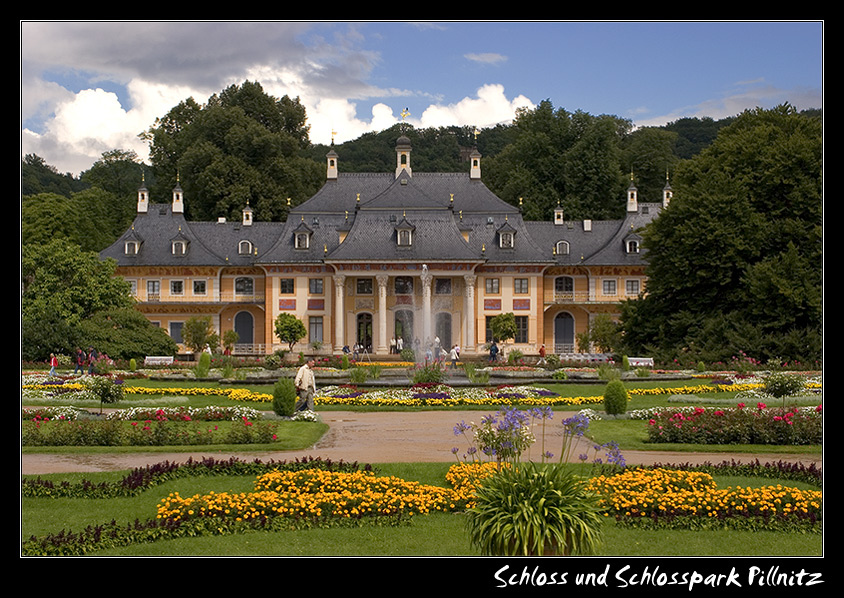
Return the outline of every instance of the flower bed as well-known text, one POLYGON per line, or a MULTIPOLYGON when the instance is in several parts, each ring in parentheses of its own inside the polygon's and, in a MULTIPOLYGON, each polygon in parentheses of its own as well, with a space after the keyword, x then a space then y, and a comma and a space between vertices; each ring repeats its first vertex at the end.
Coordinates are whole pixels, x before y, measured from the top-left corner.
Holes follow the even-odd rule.
POLYGON ((820 406, 812 408, 769 408, 763 403, 757 403, 755 410, 742 403, 734 408, 701 408, 673 409, 654 412, 648 424, 648 437, 651 442, 669 443, 726 444, 767 444, 790 445, 821 444, 823 429, 822 410, 820 406))
POLYGON ((158 519, 176 523, 205 518, 239 521, 255 521, 276 518, 285 518, 300 525, 305 524, 345 521, 383 520, 395 525, 413 516, 439 511, 451 512, 465 509, 472 499, 476 482, 497 468, 494 464, 452 466, 448 478, 453 487, 447 488, 406 481, 392 476, 377 476, 371 471, 338 472, 315 469, 296 471, 274 471, 257 477, 253 492, 235 493, 214 493, 184 498, 174 493, 160 503, 157 513, 158 519))
POLYGON ((116 419, 63 420, 47 420, 36 417, 22 422, 21 431, 21 446, 187 446, 221 444, 269 444, 279 440, 276 434, 277 424, 260 422, 254 423, 244 416, 240 421, 228 422, 175 421, 162 418, 132 421, 123 421, 116 419))
POLYGON ((799 529, 803 531, 821 532, 822 523, 822 491, 796 489, 779 485, 756 488, 731 487, 719 489, 708 473, 660 468, 652 469, 634 468, 615 475, 594 477, 589 483, 589 488, 603 497, 610 514, 621 524, 652 527, 679 527, 695 529, 726 527, 741 529, 799 529))

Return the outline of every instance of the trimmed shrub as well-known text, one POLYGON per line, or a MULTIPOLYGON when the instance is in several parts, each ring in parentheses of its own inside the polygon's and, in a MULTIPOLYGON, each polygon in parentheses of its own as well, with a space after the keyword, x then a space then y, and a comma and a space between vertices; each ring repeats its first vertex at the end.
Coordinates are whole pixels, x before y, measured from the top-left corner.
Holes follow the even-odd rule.
POLYGON ((606 413, 610 415, 620 415, 626 413, 628 400, 628 393, 623 383, 619 380, 612 380, 607 384, 604 395, 604 408, 606 413))
POLYGON ((273 390, 273 399, 272 403, 274 412, 278 415, 284 417, 289 417, 293 415, 297 398, 296 388, 294 382, 291 378, 281 378, 275 384, 273 390))

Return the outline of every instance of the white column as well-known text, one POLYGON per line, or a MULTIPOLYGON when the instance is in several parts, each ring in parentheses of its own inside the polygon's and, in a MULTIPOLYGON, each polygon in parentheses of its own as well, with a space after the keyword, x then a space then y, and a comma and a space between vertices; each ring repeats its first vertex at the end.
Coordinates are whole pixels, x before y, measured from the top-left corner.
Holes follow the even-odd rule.
POLYGON ((466 290, 465 299, 466 304, 464 309, 465 317, 465 336, 464 349, 472 353, 476 352, 475 339, 476 322, 475 319, 475 286, 477 277, 473 274, 468 274, 464 276, 466 290))
POLYGON ((333 279, 335 290, 335 326, 334 343, 335 351, 341 350, 345 344, 344 340, 345 314, 344 288, 345 282, 345 275, 335 275, 333 279))
POLYGON ((422 347, 424 351, 428 344, 433 339, 431 320, 432 320, 431 311, 432 308, 431 303, 431 289, 432 277, 425 266, 421 277, 423 296, 423 322, 422 347))
POLYGON ((376 354, 388 354, 387 329, 387 291, 388 275, 377 275, 376 279, 378 286, 379 301, 378 306, 378 342, 376 354))

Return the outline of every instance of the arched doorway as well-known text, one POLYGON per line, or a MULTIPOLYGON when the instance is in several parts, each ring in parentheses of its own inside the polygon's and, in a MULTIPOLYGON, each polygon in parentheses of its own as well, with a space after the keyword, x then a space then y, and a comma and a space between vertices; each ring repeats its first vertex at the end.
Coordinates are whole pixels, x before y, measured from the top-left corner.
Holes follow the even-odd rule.
POLYGON ((574 318, 569 312, 559 312, 554 319, 554 349, 555 353, 573 353, 575 349, 574 340, 574 318))
POLYGON ((357 315, 356 324, 356 335, 357 343, 363 346, 366 351, 371 353, 372 349, 373 317, 371 313, 361 313, 357 315))
POLYGON ((435 326, 435 334, 440 340, 440 346, 448 351, 452 346, 452 317, 450 313, 446 312, 441 312, 436 315, 435 326))
POLYGON ((234 329, 238 336, 238 344, 252 345, 254 341, 254 319, 251 313, 245 311, 241 311, 235 315, 234 322, 234 329))

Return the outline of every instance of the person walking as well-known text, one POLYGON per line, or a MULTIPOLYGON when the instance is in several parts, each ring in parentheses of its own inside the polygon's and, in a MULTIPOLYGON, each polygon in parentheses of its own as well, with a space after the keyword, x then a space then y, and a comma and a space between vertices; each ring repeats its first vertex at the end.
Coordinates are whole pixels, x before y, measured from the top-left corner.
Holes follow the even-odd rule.
POLYGON ((490 347, 489 352, 489 360, 492 364, 496 362, 499 351, 498 347, 495 341, 493 341, 490 347))
POLYGON ((544 344, 542 344, 539 350, 539 361, 538 359, 537 365, 545 365, 547 364, 546 359, 546 349, 544 344))
POLYGON ((58 360, 55 354, 51 352, 50 357, 50 366, 51 366, 49 374, 53 378, 56 374, 56 368, 58 365, 58 360))
POLYGON ((456 369, 457 365, 457 362, 459 358, 459 351, 457 345, 453 345, 450 351, 450 355, 451 365, 452 369, 456 369))
POLYGON ((300 367, 295 378, 295 385, 299 399, 296 404, 295 411, 314 410, 314 396, 316 392, 316 386, 314 373, 312 369, 315 362, 313 359, 309 359, 304 365, 300 367))
POLYGON ((76 357, 76 366, 74 370, 74 376, 78 373, 84 374, 84 368, 86 357, 84 353, 81 348, 77 348, 76 357))
POLYGON ((89 347, 88 360, 88 372, 89 376, 94 374, 95 366, 98 355, 97 351, 93 347, 89 347))

